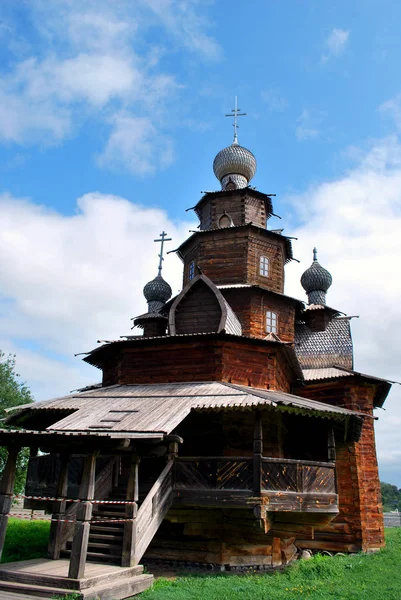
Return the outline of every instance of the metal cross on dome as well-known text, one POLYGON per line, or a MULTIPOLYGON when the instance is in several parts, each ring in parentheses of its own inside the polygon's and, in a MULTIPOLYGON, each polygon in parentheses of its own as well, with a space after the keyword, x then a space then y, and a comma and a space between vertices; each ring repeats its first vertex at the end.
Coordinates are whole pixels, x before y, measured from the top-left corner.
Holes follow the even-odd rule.
POLYGON ((164 244, 166 241, 170 241, 173 239, 165 237, 169 234, 163 231, 160 235, 159 233, 161 239, 155 239, 154 242, 158 242, 161 243, 160 254, 158 254, 159 259, 158 272, 158 276, 161 276, 162 268, 162 264, 164 260, 163 256, 164 244))
POLYGON ((233 117, 234 119, 233 125, 234 129, 234 139, 233 143, 236 144, 238 143, 237 128, 238 130, 239 126, 237 122, 237 117, 241 116, 245 116, 248 114, 246 113, 241 113, 239 108, 238 107, 237 96, 235 96, 235 108, 231 110, 231 113, 225 115, 225 117, 233 117))

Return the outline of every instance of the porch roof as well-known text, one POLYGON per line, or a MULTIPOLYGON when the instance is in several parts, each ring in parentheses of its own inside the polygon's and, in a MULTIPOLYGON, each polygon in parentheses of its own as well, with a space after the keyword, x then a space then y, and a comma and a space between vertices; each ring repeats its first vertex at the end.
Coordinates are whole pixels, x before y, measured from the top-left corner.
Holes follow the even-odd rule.
POLYGON ((24 427, 28 426, 33 417, 37 417, 37 411, 54 412, 54 423, 48 426, 45 431, 54 433, 83 432, 96 435, 100 433, 111 435, 124 433, 124 437, 134 437, 170 434, 192 410, 212 410, 247 409, 268 407, 274 410, 284 410, 306 415, 341 420, 349 418, 360 420, 363 414, 343 408, 330 405, 278 391, 266 390, 219 382, 194 382, 192 383, 179 383, 136 385, 117 385, 94 389, 20 407, 19 412, 9 417, 8 423, 24 427), (57 419, 57 411, 61 413, 57 419))

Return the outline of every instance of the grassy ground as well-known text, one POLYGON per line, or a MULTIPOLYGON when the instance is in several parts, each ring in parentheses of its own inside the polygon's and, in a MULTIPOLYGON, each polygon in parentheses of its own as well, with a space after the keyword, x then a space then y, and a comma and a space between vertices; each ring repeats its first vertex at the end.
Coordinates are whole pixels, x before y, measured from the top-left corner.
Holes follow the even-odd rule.
POLYGON ((369 555, 342 556, 330 557, 317 556, 307 561, 298 561, 286 570, 272 574, 254 575, 222 575, 185 576, 172 580, 158 579, 151 589, 136 597, 141 600, 298 600, 304 598, 311 600, 401 600, 401 528, 388 529, 386 535, 387 547, 378 553, 369 555))
POLYGON ((10 518, 8 523, 4 549, 1 562, 8 562, 38 558, 46 556, 47 547, 50 525, 50 521, 42 521, 38 520, 34 521, 22 520, 15 518, 10 518))
MULTIPOLYGON (((226 574, 180 576, 175 579, 158 578, 152 589, 134 598, 140 600, 298 600, 304 598, 314 600, 401 600, 401 527, 386 530, 387 547, 376 554, 329 557, 316 556, 308 561, 298 561, 284 571, 271 574, 230 575, 226 574)), ((25 521, 11 518, 8 526, 2 562, 6 562, 46 556, 49 527, 49 521, 25 521)))

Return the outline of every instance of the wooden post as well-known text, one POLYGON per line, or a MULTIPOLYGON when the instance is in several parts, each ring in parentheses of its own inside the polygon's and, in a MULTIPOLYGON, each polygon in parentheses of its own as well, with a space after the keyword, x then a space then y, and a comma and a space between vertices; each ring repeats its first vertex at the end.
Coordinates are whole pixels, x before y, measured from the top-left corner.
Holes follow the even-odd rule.
POLYGON ((255 414, 254 430, 253 445, 253 489, 255 493, 259 495, 262 489, 262 465, 263 443, 263 432, 261 415, 260 411, 256 411, 255 414))
POLYGON ((134 502, 134 504, 127 504, 125 510, 125 518, 131 520, 124 522, 124 528, 122 552, 122 567, 132 567, 137 563, 136 556, 137 530, 137 524, 136 519, 137 513, 138 491, 138 473, 139 457, 132 454, 127 488, 126 499, 127 501, 134 502))
POLYGON ((90 528, 90 522, 92 515, 92 503, 90 502, 94 497, 96 462, 96 452, 86 456, 84 463, 81 485, 79 494, 82 502, 78 504, 76 516, 77 520, 75 527, 72 545, 68 578, 78 579, 84 576, 90 528))
MULTIPOLYGON (((52 519, 50 529, 48 549, 48 556, 52 559, 59 559, 61 550, 61 540, 62 532, 65 526, 65 522, 58 520, 64 518, 66 509, 66 501, 55 501, 53 504, 52 519)), ((68 467, 70 458, 70 454, 62 453, 60 456, 60 470, 56 490, 56 498, 66 498, 68 491, 68 467)))
POLYGON ((8 516, 11 509, 14 488, 16 469, 16 465, 17 459, 20 449, 19 447, 8 447, 8 454, 0 485, 0 559, 3 550, 8 520, 8 516))
POLYGON ((335 440, 334 431, 332 427, 330 427, 328 431, 328 460, 331 462, 335 462, 336 458, 336 453, 335 440))

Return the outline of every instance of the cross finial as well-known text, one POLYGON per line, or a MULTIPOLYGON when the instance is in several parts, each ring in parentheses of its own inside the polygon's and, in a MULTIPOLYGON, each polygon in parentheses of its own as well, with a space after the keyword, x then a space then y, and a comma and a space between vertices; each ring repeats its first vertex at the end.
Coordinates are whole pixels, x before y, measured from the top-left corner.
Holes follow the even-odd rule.
POLYGON ((171 238, 167 238, 167 233, 163 231, 160 235, 159 233, 161 239, 155 239, 154 242, 157 242, 161 243, 160 254, 158 254, 159 260, 158 271, 158 275, 161 276, 162 268, 162 264, 164 260, 163 256, 164 244, 166 241, 170 241, 173 239, 171 238))
POLYGON ((313 260, 316 261, 317 261, 317 250, 315 246, 313 249, 313 260))
POLYGON ((237 117, 242 116, 246 116, 247 113, 241 113, 239 107, 238 109, 237 96, 235 96, 235 108, 231 110, 231 113, 224 115, 227 117, 233 117, 234 119, 233 125, 234 129, 234 139, 233 143, 238 145, 238 141, 237 130, 239 126, 237 122, 237 117))

